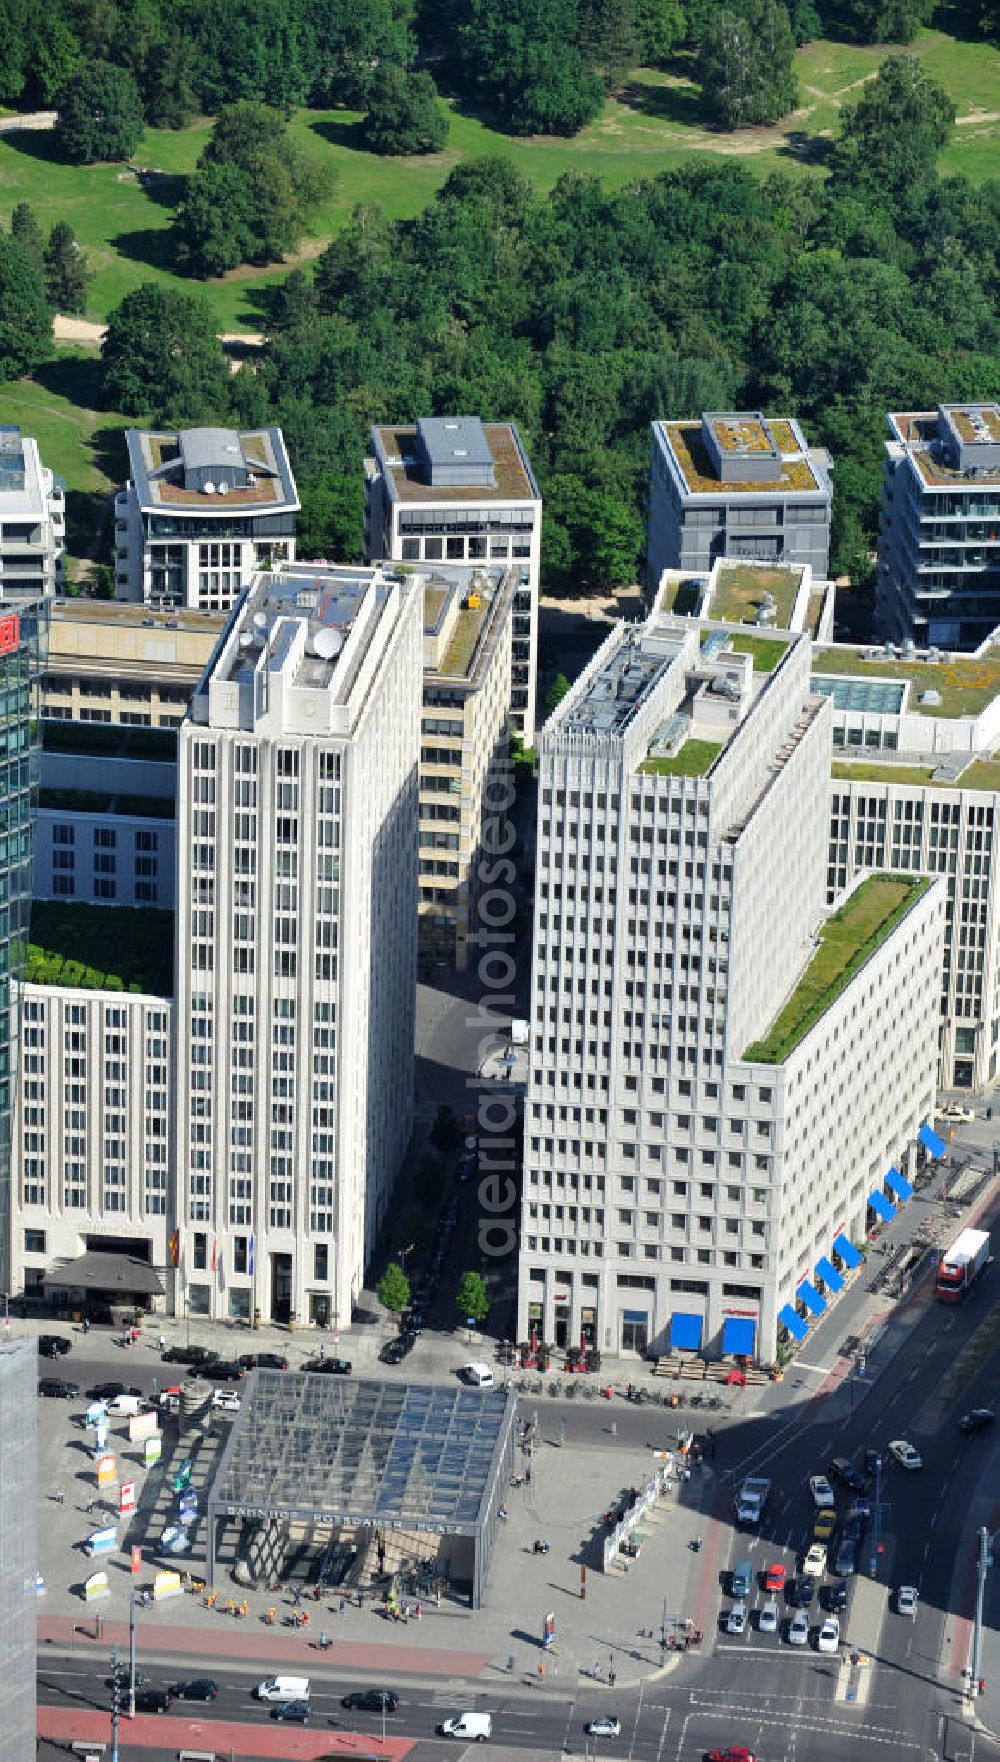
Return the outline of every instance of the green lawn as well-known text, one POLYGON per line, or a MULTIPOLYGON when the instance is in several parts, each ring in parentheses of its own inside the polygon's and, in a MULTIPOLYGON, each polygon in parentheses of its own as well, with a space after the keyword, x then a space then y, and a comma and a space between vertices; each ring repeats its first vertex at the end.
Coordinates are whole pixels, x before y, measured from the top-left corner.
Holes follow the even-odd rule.
POLYGON ((748 654, 752 656, 754 671, 761 674, 771 673, 775 669, 787 651, 788 643, 775 638, 735 635, 730 640, 727 647, 734 653, 748 654))
POLYGON ((845 675, 874 681, 895 680, 911 685, 906 704, 907 713, 941 717, 969 717, 978 715, 994 698, 1000 688, 1000 649, 991 649, 982 656, 951 655, 943 662, 908 661, 878 658, 868 662, 863 658, 866 651, 845 647, 822 648, 813 655, 812 672, 819 677, 845 675), (936 694, 940 701, 925 703, 920 700, 929 691, 936 694))
MULTIPOLYGON (((806 175, 822 156, 822 139, 835 133, 840 110, 890 50, 885 46, 867 49, 820 41, 797 52, 801 106, 781 127, 725 135, 702 127, 696 85, 681 75, 637 69, 620 97, 607 102, 599 120, 571 141, 542 137, 523 140, 495 133, 475 118, 454 113, 449 147, 439 155, 400 160, 378 158, 358 147, 358 116, 352 112, 297 112, 291 132, 338 173, 336 188, 313 222, 313 236, 303 243, 303 256, 315 256, 358 201, 380 201, 393 218, 416 214, 461 159, 487 152, 502 152, 544 193, 569 169, 595 173, 609 189, 681 164, 695 154, 729 154, 762 174, 781 168, 806 175)), ((148 278, 178 282, 167 235, 181 176, 192 169, 212 125, 203 120, 180 132, 149 130, 135 155, 136 163, 168 174, 142 186, 119 166, 69 167, 55 159, 50 135, 33 133, 0 137, 0 219, 6 220, 17 200, 28 199, 46 228, 58 219, 67 219, 88 251, 95 274, 87 295, 90 314, 101 319, 129 290, 148 278)), ((923 31, 912 49, 953 96, 960 117, 1000 112, 1000 56, 985 44, 958 41, 939 32, 923 31)), ((264 270, 243 270, 205 286, 222 330, 257 328, 261 316, 255 293, 282 276, 284 265, 264 270)), ((1000 174, 1000 123, 983 121, 959 127, 942 157, 942 168, 979 179, 1000 174)))
POLYGON ((694 738, 688 738, 675 756, 650 756, 640 763, 638 770, 644 774, 692 777, 699 777, 705 775, 720 752, 724 743, 694 738))
POLYGON ((881 874, 872 876, 854 892, 844 906, 827 920, 820 933, 820 943, 795 989, 763 1039, 749 1046, 743 1056, 745 1062, 776 1065, 784 1062, 794 1048, 831 1005, 930 883, 927 879, 881 874))

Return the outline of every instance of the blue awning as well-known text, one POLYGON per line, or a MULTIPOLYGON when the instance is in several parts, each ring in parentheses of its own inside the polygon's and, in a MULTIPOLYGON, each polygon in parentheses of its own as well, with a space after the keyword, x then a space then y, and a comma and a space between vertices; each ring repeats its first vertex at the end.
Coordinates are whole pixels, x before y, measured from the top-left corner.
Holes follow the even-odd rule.
POLYGON ((823 1256, 818 1259, 815 1267, 815 1271, 834 1294, 841 1291, 844 1285, 844 1279, 827 1257, 823 1256))
POLYGON ((671 1348, 695 1350, 699 1349, 702 1341, 703 1318, 699 1315, 674 1311, 671 1318, 670 1338, 671 1348))
POLYGON ((891 1221, 895 1214, 893 1207, 880 1191, 875 1190, 870 1194, 867 1204, 874 1211, 879 1218, 886 1222, 891 1221))
POLYGON ((862 1264, 863 1257, 845 1234, 841 1233, 835 1238, 833 1246, 835 1250, 849 1270, 853 1270, 862 1264))
POLYGON ((919 1127, 918 1136, 920 1141, 934 1158, 942 1158, 946 1152, 946 1146, 943 1140, 933 1130, 928 1123, 919 1127))
POLYGON ((793 1338, 800 1342, 806 1338, 808 1330, 808 1322, 800 1316, 792 1304, 787 1304, 778 1312, 778 1320, 782 1323, 793 1338))
POLYGON ((724 1320, 722 1350, 724 1355, 744 1356, 748 1357, 753 1356, 756 1324, 754 1320, 748 1318, 728 1317, 724 1320))
POLYGON ((813 1284, 808 1281, 804 1281, 797 1290, 796 1295, 814 1315, 819 1316, 824 1312, 827 1306, 826 1301, 813 1284))
POLYGON ((885 1179, 886 1183, 892 1192, 903 1202, 909 1200, 913 1194, 913 1187, 894 1165, 886 1174, 885 1179))

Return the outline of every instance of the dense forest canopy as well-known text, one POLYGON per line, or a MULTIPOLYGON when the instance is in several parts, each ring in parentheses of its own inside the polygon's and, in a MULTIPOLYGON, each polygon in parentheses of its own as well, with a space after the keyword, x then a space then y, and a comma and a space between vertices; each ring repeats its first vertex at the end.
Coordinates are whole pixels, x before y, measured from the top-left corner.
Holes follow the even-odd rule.
MULTIPOLYGON (((257 369, 226 378, 207 326, 164 312, 164 347, 171 351, 170 408, 188 416, 283 424, 305 504, 300 551, 355 559, 360 553, 361 461, 370 424, 450 411, 517 420, 523 430, 546 496, 544 567, 549 583, 579 590, 633 580, 640 562, 651 419, 695 416, 704 408, 756 406, 801 417, 811 443, 828 446, 835 460, 833 567, 864 580, 876 531, 886 410, 1000 395, 1000 273, 995 245, 1000 227, 1000 185, 939 178, 934 157, 952 116, 945 96, 908 57, 891 57, 847 112, 826 179, 758 178, 733 160, 697 163, 610 195, 591 177, 570 173, 542 200, 503 157, 462 163, 417 218, 392 223, 377 206, 360 206, 309 271, 296 270, 279 286, 268 322, 269 344, 257 369)), ((109 395, 119 409, 124 388, 146 386, 146 402, 157 404, 149 312, 143 312, 142 360, 130 368, 130 311, 109 332, 109 395)))
MULTIPOLYGON (((729 46, 731 67, 723 85, 754 86, 751 107, 763 113, 795 99, 789 88, 785 43, 830 34, 863 43, 908 43, 931 15, 933 0, 766 0, 569 0, 54 0, 43 9, 26 0, 6 0, 0 11, 0 104, 50 104, 73 94, 72 76, 82 67, 91 83, 110 65, 126 71, 131 84, 116 94, 115 107, 128 114, 136 90, 148 122, 180 128, 198 111, 215 115, 223 105, 246 100, 280 107, 345 105, 365 109, 378 100, 379 70, 419 66, 450 92, 511 131, 572 133, 596 115, 604 96, 636 62, 662 63, 683 44, 691 48, 729 46)), ((997 38, 996 0, 958 0, 961 27, 997 38)), ((86 152, 92 144, 78 116, 69 136, 86 152)), ((728 108, 707 111, 728 128, 728 108)), ((390 85, 394 113, 401 103, 398 82, 390 85)))

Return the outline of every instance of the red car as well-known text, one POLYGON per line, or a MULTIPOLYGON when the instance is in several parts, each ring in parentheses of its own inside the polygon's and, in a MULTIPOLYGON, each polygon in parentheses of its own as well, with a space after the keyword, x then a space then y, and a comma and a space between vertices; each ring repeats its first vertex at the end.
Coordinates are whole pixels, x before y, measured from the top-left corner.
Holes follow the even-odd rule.
POLYGON ((767 1567, 764 1578, 764 1587, 767 1592, 782 1592, 785 1586, 786 1572, 784 1565, 775 1562, 767 1567))
POLYGON ((761 1762, 761 1759, 753 1752, 744 1746, 735 1746, 716 1749, 709 1753, 709 1762, 761 1762))

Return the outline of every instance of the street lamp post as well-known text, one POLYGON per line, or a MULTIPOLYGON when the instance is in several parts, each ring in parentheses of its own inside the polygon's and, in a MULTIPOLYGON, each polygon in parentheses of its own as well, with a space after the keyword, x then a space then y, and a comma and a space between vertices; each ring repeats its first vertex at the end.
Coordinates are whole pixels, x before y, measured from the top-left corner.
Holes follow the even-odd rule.
POLYGON ((984 1526, 979 1532, 979 1547, 977 1563, 977 1586, 970 1688, 970 1696, 975 1697, 979 1691, 981 1662, 983 1610, 987 1570, 994 1564, 990 1550, 991 1536, 984 1526))
POLYGON ((136 1708, 136 1590, 133 1584, 130 1596, 129 1651, 129 1718, 134 1720, 136 1708))
POLYGON ((876 1458, 874 1505, 874 1521, 872 1535, 872 1548, 870 1564, 871 1577, 877 1577, 880 1536, 881 1508, 881 1477, 882 1459, 880 1453, 876 1458))

